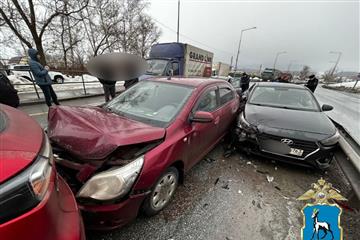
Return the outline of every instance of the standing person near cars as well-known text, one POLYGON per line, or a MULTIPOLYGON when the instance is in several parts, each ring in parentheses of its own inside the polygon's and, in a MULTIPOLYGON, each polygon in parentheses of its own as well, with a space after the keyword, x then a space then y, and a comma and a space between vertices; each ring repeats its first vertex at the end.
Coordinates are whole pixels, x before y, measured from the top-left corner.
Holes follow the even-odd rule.
POLYGON ((36 49, 30 48, 28 51, 29 58, 30 56, 29 63, 30 69, 34 77, 36 83, 41 89, 45 97, 46 104, 50 107, 52 104, 52 100, 56 105, 60 105, 57 99, 57 96, 52 87, 52 82, 51 78, 48 73, 49 69, 49 67, 47 66, 43 66, 39 63, 38 52, 36 49))
POLYGON ((115 84, 116 86, 116 81, 101 79, 103 78, 98 78, 100 82, 103 86, 105 98, 106 103, 107 102, 114 98, 115 98, 116 89, 115 84))
POLYGON ((242 75, 240 82, 240 86, 242 90, 242 92, 244 92, 248 89, 249 89, 250 80, 250 76, 246 73, 244 72, 242 75))
POLYGON ((112 79, 113 78, 111 69, 110 69, 106 66, 101 66, 100 68, 100 72, 99 72, 101 77, 98 77, 98 78, 104 89, 105 101, 108 102, 112 99, 115 98, 116 90, 116 81, 110 79, 112 79))
POLYGON ((13 86, 8 78, 6 77, 5 72, 0 71, 0 103, 8 105, 13 107, 16 108, 19 106, 19 98, 17 92, 17 91, 13 86))
POLYGON ((308 81, 305 85, 307 87, 314 93, 316 88, 318 84, 318 80, 315 76, 314 74, 313 74, 309 76, 309 80, 308 81))

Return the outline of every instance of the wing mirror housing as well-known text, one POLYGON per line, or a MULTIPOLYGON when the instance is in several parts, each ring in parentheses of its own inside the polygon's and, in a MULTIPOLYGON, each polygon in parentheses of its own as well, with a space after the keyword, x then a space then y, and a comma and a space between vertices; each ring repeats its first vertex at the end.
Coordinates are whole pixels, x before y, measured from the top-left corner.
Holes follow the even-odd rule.
POLYGON ((322 111, 329 111, 333 110, 333 106, 325 104, 323 105, 322 106, 322 111))
POLYGON ((196 111, 190 118, 190 122, 203 123, 209 123, 214 121, 214 117, 213 117, 212 113, 203 111, 196 111))

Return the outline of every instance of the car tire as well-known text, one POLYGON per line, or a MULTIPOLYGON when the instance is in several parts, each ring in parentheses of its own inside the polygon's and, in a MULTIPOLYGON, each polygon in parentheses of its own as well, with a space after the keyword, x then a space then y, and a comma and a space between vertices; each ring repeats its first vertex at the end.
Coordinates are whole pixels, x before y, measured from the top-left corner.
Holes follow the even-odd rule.
POLYGON ((56 76, 54 80, 56 83, 60 84, 64 83, 64 78, 60 76, 56 76))
POLYGON ((176 167, 169 167, 159 178, 152 189, 150 194, 145 198, 143 205, 143 211, 146 216, 152 216, 157 214, 167 206, 171 200, 175 192, 178 185, 179 177, 179 173, 176 167))

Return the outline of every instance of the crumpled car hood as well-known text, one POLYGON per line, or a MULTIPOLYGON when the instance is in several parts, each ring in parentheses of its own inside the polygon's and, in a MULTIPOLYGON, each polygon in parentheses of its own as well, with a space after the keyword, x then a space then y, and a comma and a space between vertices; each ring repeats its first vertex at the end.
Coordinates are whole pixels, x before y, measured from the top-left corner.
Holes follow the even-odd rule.
POLYGON ((48 135, 51 141, 55 142, 60 147, 81 159, 103 159, 120 146, 135 144, 157 140, 165 137, 165 129, 148 125, 143 123, 126 118, 104 110, 98 107, 77 107, 61 106, 50 108, 48 116, 48 135))
POLYGON ((252 104, 247 104, 245 108, 245 117, 248 122, 253 125, 263 132, 269 133, 277 135, 282 134, 299 135, 299 139, 306 138, 313 139, 315 138, 320 140, 335 134, 336 128, 327 116, 322 112, 301 111, 271 107, 251 105, 252 104))

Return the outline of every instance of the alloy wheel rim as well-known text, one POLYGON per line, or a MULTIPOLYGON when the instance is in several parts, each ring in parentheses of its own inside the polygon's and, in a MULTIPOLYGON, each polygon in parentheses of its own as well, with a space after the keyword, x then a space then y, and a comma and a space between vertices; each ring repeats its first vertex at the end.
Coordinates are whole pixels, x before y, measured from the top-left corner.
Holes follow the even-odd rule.
POLYGON ((173 173, 168 173, 164 176, 163 176, 156 186, 154 190, 152 195, 151 200, 152 207, 156 210, 162 209, 170 200, 172 196, 174 193, 176 187, 177 181, 176 175, 173 173))

